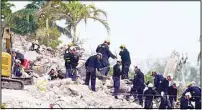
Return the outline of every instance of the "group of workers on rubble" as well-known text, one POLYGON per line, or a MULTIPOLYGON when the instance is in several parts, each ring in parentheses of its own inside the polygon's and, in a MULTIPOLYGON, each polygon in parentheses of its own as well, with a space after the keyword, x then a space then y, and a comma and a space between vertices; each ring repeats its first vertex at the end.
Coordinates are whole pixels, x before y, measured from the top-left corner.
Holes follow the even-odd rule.
MULTIPOLYGON (((174 108, 174 106, 177 102, 177 86, 176 82, 172 83, 172 77, 169 73, 166 77, 166 78, 159 74, 155 71, 152 71, 151 75, 154 79, 154 86, 150 81, 145 84, 144 77, 144 73, 137 67, 139 66, 135 66, 135 75, 133 81, 133 86, 130 91, 129 95, 126 96, 126 100, 128 100, 129 96, 133 96, 137 101, 137 98, 139 103, 142 107, 143 105, 143 96, 145 99, 144 104, 144 108, 153 108, 153 100, 155 99, 159 99, 160 97, 160 103, 159 108, 164 108, 162 109, 171 108, 169 109, 174 108)), ((113 84, 114 90, 113 95, 117 100, 120 87, 120 80, 123 79, 129 79, 128 72, 129 72, 129 68, 131 64, 130 54, 128 50, 126 49, 125 45, 121 45, 120 48, 121 50, 119 54, 121 58, 122 59, 118 59, 117 58, 109 49, 110 41, 107 40, 103 42, 105 43, 99 45, 96 50, 97 55, 93 55, 88 58, 85 63, 86 74, 85 85, 89 85, 90 79, 91 81, 91 89, 92 91, 96 91, 96 70, 100 72, 102 74, 106 76, 107 76, 110 69, 109 58, 117 59, 117 60, 117 62, 113 67, 113 73, 112 77, 114 85, 113 84)), ((189 84, 187 88, 182 95, 180 99, 180 108, 194 108, 198 109, 201 108, 201 88, 195 85, 191 84, 189 84), (195 106, 194 107, 192 103, 190 102, 195 102, 195 106)), ((71 42, 68 46, 64 55, 65 64, 66 68, 66 77, 72 78, 73 81, 77 80, 76 79, 76 66, 78 65, 79 57, 76 52, 75 48, 73 46, 71 42)))

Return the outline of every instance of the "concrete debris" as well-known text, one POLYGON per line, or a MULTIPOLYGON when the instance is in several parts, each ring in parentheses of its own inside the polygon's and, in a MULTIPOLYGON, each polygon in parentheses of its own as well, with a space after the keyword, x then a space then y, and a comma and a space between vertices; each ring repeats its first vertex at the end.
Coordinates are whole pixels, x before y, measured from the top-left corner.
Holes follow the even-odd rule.
MULTIPOLYGON (((79 52, 81 57, 79 62, 78 71, 78 78, 75 82, 68 78, 49 81, 48 73, 51 69, 55 69, 57 72, 57 74, 62 74, 64 75, 66 71, 64 65, 63 54, 66 48, 67 47, 62 47, 54 50, 41 44, 40 48, 39 53, 34 51, 29 51, 29 47, 27 45, 31 46, 31 42, 27 41, 25 36, 21 37, 22 36, 15 35, 14 40, 15 41, 13 45, 17 50, 21 51, 25 54, 25 58, 32 62, 31 67, 34 71, 32 75, 37 77, 34 77, 34 85, 26 85, 24 90, 16 90, 2 89, 2 103, 6 103, 6 108, 49 108, 52 103, 54 108, 124 108, 142 108, 141 106, 133 102, 129 102, 123 99, 123 95, 122 97, 121 94, 119 99, 115 99, 112 95, 113 89, 113 85, 112 78, 108 77, 102 76, 104 80, 96 79, 96 92, 91 91, 90 86, 84 85, 84 80, 86 74, 84 64, 87 57, 84 52, 84 49, 80 48, 79 52)), ((129 91, 130 87, 129 81, 121 80, 121 91, 129 91)))

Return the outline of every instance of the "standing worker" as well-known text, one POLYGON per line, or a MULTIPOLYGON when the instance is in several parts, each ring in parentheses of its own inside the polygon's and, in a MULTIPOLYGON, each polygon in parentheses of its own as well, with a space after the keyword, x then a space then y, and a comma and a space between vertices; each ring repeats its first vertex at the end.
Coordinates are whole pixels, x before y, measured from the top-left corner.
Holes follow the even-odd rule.
POLYGON ((176 83, 174 83, 170 86, 169 86, 168 90, 169 100, 172 108, 174 108, 174 104, 177 100, 177 88, 176 83))
POLYGON ((85 85, 89 85, 89 81, 91 80, 91 87, 92 91, 96 91, 96 86, 95 88, 96 82, 96 68, 99 72, 100 71, 101 63, 102 62, 100 62, 102 58, 102 54, 101 53, 97 53, 97 55, 90 56, 85 63, 86 73, 85 85))
POLYGON ((164 78, 161 84, 161 88, 162 87, 160 91, 161 91, 161 97, 162 95, 161 100, 161 102, 159 108, 165 108, 163 109, 170 108, 171 108, 171 105, 167 95, 168 95, 169 84, 172 78, 170 74, 169 75, 168 73, 167 78, 164 78))
POLYGON ((120 87, 120 82, 121 70, 120 65, 121 67, 121 59, 120 61, 118 58, 117 63, 118 64, 114 65, 113 70, 113 75, 114 89, 114 94, 113 94, 116 99, 118 99, 118 97, 117 97, 120 87))
MULTIPOLYGON (((133 89, 131 89, 137 91, 137 96, 139 101, 139 104, 142 105, 143 105, 143 92, 145 87, 144 82, 144 75, 141 71, 136 65, 135 68, 135 74, 137 75, 134 76, 133 85, 133 89)), ((136 92, 132 92, 131 90, 131 93, 136 93, 136 92)))
POLYGON ((116 56, 112 54, 112 53, 109 49, 110 41, 106 40, 105 42, 104 40, 104 43, 99 45, 96 50, 97 53, 101 53, 102 55, 102 59, 101 64, 102 62, 102 67, 100 67, 104 69, 101 70, 101 73, 107 76, 108 73, 110 69, 109 65, 110 67, 109 61, 108 61, 110 57, 114 59, 117 58, 116 56))
POLYGON ((122 44, 120 47, 121 50, 119 54, 121 56, 122 64, 122 79, 128 79, 129 78, 128 75, 129 70, 131 62, 130 55, 129 51, 126 49, 125 45, 122 44))
POLYGON ((162 88, 162 84, 161 84, 164 78, 161 74, 157 74, 157 72, 156 71, 152 71, 152 75, 154 78, 154 83, 155 89, 160 95, 162 88))
POLYGON ((64 57, 66 70, 66 78, 70 76, 71 74, 71 68, 72 70, 71 63, 71 59, 72 55, 71 51, 65 51, 64 57))
POLYGON ((12 42, 11 34, 9 29, 7 27, 4 32, 3 38, 6 42, 6 51, 11 54, 12 42))
POLYGON ((151 83, 148 84, 148 90, 147 88, 144 92, 145 101, 144 108, 147 109, 154 108, 151 106, 153 106, 152 102, 154 98, 154 97, 156 94, 156 92, 151 88, 153 88, 153 84, 151 83))
POLYGON ((71 77, 73 81, 75 81, 77 76, 77 68, 76 68, 78 65, 79 60, 79 56, 76 52, 76 49, 74 48, 71 49, 72 53, 71 51, 72 54, 70 58, 72 71, 71 73, 73 74, 70 74, 70 78, 71 77))

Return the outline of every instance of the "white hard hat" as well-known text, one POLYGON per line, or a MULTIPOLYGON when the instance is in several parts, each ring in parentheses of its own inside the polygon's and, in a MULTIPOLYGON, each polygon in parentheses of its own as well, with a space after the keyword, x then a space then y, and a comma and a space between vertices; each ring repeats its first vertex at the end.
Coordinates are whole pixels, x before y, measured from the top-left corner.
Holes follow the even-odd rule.
POLYGON ((168 74, 167 77, 170 76, 172 80, 172 75, 170 74, 168 74))
POLYGON ((102 53, 97 53, 97 55, 102 56, 102 53))
POLYGON ((195 81, 190 82, 193 84, 195 84, 195 81))
POLYGON ((188 92, 184 95, 186 96, 190 96, 191 98, 191 94, 192 93, 188 92))
POLYGON ((150 83, 149 82, 148 87, 152 87, 151 88, 154 86, 152 85, 154 84, 150 83))
POLYGON ((22 62, 18 59, 16 59, 16 63, 20 63, 22 62))

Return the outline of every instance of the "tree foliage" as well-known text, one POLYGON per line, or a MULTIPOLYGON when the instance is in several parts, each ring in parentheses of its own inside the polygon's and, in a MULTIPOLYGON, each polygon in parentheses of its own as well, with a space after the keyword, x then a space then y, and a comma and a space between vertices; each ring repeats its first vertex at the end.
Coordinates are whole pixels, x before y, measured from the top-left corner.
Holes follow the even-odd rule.
POLYGON ((72 1, 68 3, 62 3, 61 1, 60 5, 62 9, 62 13, 64 13, 67 21, 67 25, 69 26, 65 27, 72 32, 73 30, 73 42, 75 42, 77 41, 77 37, 79 37, 75 34, 77 34, 77 27, 80 22, 83 21, 84 21, 86 25, 87 23, 87 19, 92 19, 96 21, 98 21, 102 24, 104 25, 107 30, 108 34, 110 32, 109 23, 108 25, 107 20, 103 19, 101 16, 101 14, 105 16, 107 19, 107 15, 106 12, 100 9, 98 9, 93 5, 92 4, 90 5, 83 4, 77 1, 72 1))
POLYGON ((1 14, 5 16, 5 17, 9 16, 12 12, 11 7, 16 6, 14 4, 8 3, 8 0, 2 0, 1 5, 1 14))

